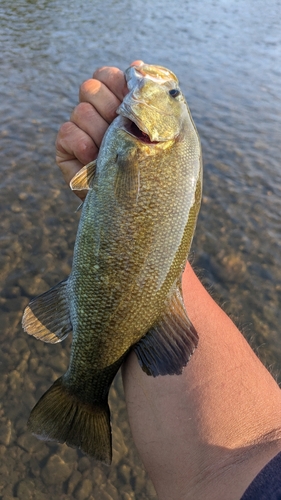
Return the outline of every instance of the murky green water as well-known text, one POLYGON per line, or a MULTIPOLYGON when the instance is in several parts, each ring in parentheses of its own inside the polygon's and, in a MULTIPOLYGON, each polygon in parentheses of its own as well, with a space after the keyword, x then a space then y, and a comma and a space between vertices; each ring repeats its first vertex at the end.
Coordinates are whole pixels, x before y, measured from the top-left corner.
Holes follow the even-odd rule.
POLYGON ((281 162, 280 141, 281 119, 280 83, 281 73, 281 2, 273 0, 267 5, 259 0, 208 0, 204 2, 129 1, 59 0, 2 0, 0 7, 0 44, 1 48, 0 99, 0 200, 1 204, 0 233, 1 296, 0 301, 1 329, 0 374, 0 499, 7 500, 12 498, 44 500, 53 499, 155 499, 155 494, 135 450, 128 426, 121 380, 117 378, 111 393, 113 424, 114 461, 111 469, 96 463, 75 450, 62 446, 38 441, 25 430, 30 409, 39 397, 67 367, 70 341, 57 346, 45 345, 26 336, 20 326, 21 312, 30 299, 69 275, 78 218, 75 212, 78 202, 63 182, 54 161, 54 141, 59 125, 66 120, 77 101, 78 85, 100 65, 115 65, 124 69, 136 58, 170 67, 179 77, 202 140, 205 167, 204 200, 193 248, 194 264, 201 269, 216 296, 259 350, 262 359, 277 373, 281 362, 280 323, 281 275, 280 256, 281 162))

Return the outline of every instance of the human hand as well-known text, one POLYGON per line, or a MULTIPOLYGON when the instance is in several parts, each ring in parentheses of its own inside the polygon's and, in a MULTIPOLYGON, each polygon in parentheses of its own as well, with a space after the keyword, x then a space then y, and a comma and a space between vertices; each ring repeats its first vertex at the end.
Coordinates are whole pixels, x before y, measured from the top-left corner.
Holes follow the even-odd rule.
MULTIPOLYGON (((56 141, 56 161, 63 174, 64 179, 68 184, 75 174, 85 165, 97 157, 100 145, 105 132, 110 124, 116 116, 116 110, 124 98, 128 91, 125 79, 124 74, 120 69, 113 67, 107 67, 105 66, 94 71, 93 78, 86 81, 80 86, 79 97, 79 103, 74 109, 70 117, 70 120, 62 125, 59 130, 56 141)), ((76 191, 77 196, 83 200, 88 191, 76 191)), ((142 62, 137 60, 130 65, 136 65, 142 62)))

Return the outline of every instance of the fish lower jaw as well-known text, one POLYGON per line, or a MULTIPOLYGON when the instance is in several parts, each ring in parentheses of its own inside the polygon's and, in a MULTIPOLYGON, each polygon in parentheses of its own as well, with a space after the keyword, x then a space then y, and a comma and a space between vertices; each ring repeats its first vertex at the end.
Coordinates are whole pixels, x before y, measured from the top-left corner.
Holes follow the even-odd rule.
POLYGON ((130 118, 122 116, 122 124, 120 128, 133 137, 139 141, 140 141, 147 144, 157 144, 160 142, 158 141, 151 140, 151 139, 148 133, 140 128, 137 123, 130 118))

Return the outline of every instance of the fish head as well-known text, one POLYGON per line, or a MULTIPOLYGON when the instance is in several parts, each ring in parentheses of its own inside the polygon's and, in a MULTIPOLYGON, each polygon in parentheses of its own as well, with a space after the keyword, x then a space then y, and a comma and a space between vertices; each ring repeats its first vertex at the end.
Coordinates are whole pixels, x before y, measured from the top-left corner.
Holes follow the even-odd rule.
POLYGON ((130 67, 126 70, 125 75, 129 91, 116 112, 128 120, 124 122, 128 133, 144 141, 149 143, 170 141, 178 137, 182 128, 183 119, 187 112, 187 105, 180 89, 177 77, 169 70, 160 66, 148 65, 144 65, 130 67))

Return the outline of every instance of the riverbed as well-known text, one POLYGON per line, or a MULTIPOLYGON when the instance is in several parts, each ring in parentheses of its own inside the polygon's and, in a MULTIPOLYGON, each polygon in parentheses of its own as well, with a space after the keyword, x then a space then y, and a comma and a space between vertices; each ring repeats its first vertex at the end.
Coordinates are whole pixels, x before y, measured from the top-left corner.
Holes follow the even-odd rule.
POLYGON ((40 442, 27 431, 26 424, 30 410, 41 395, 67 368, 71 338, 58 345, 47 345, 28 337, 21 328, 22 311, 31 298, 47 290, 69 275, 79 214, 75 212, 79 202, 64 182, 55 162, 55 138, 60 125, 69 118, 72 109, 78 102, 79 85, 100 65, 113 65, 125 69, 135 58, 169 67, 177 74, 201 138, 204 162, 204 197, 190 260, 215 298, 232 317, 263 361, 278 379, 281 361, 281 268, 280 264, 281 160, 280 144, 281 114, 280 86, 281 76, 281 3, 277 0, 266 4, 260 0, 218 0, 169 2, 165 0, 143 1, 43 0, 2 0, 0 7, 0 41, 1 45, 0 102, 0 247, 1 291, 0 303, 1 333, 0 367, 0 495, 2 499, 71 500, 154 500, 156 495, 139 458, 130 434, 120 374, 115 380, 110 395, 113 425, 113 465, 109 468, 64 445, 40 442))

